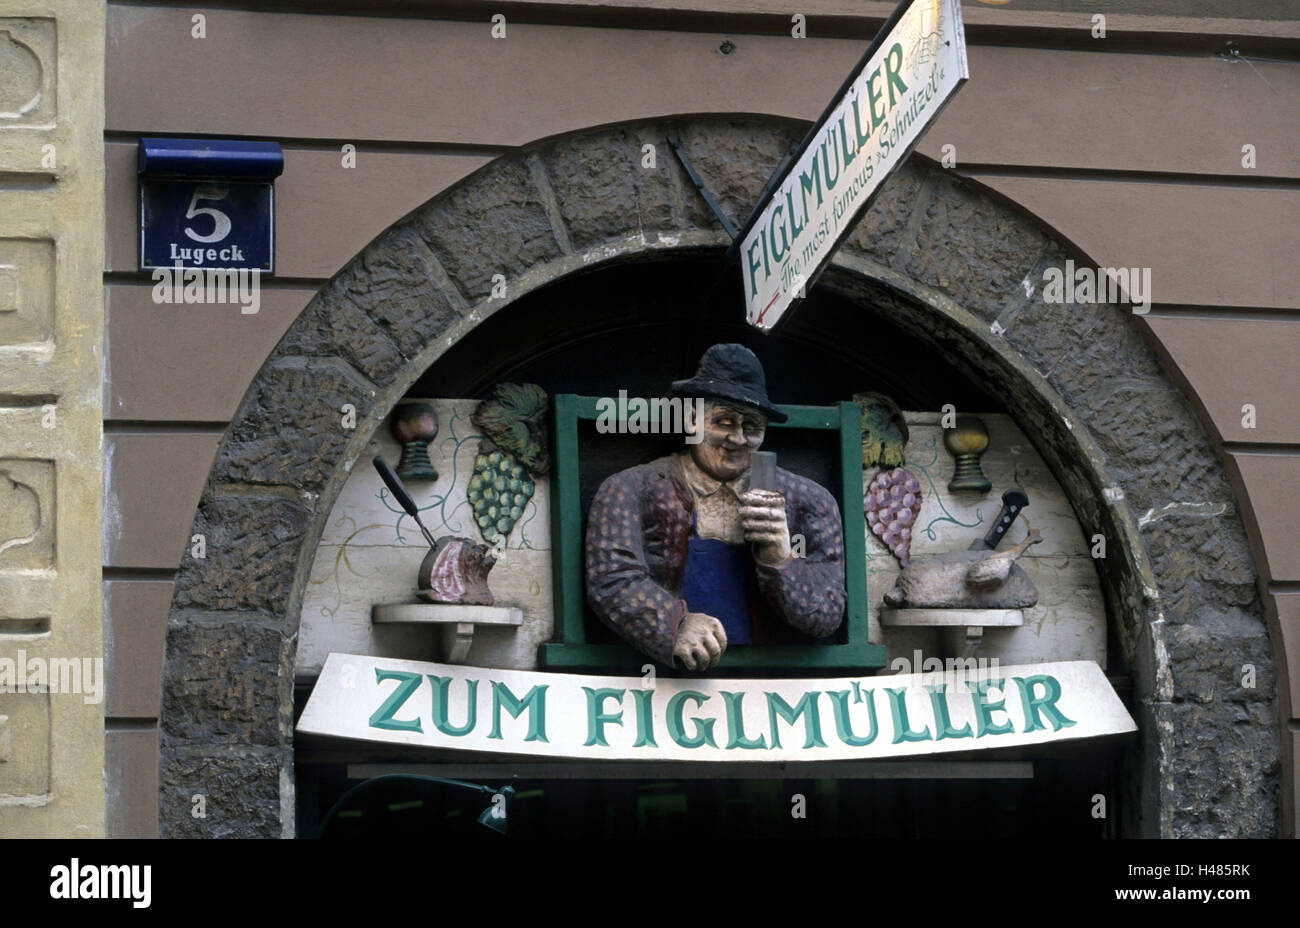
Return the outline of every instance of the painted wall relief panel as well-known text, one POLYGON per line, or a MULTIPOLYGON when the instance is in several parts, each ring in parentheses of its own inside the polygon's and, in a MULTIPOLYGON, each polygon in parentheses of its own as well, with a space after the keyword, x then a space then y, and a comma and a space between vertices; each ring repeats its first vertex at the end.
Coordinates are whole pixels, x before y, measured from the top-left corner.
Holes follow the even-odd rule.
MULTIPOLYGON (((991 440, 980 464, 993 486, 986 494, 949 491, 954 459, 944 448, 938 413, 906 412, 910 435, 905 466, 922 484, 922 504, 912 533, 912 558, 967 548, 988 531, 999 512, 1001 491, 1013 486, 1023 488, 1031 500, 998 549, 1011 548, 1036 529, 1043 539, 1017 561, 1038 589, 1039 604, 1026 610, 1021 628, 986 628, 981 644, 967 648, 959 629, 880 627, 881 598, 900 574, 899 563, 880 540, 868 531, 867 566, 872 640, 888 646, 890 658, 915 656, 995 658, 1002 664, 1088 659, 1106 667, 1106 620, 1101 591, 1088 543, 1061 489, 1027 438, 1006 415, 983 415, 991 440)), ((318 674, 328 653, 339 652, 421 660, 444 659, 430 628, 371 625, 372 604, 414 601, 416 573, 429 546, 365 459, 354 468, 328 520, 314 560, 302 608, 297 674, 318 674)), ((551 638, 553 626, 548 478, 542 477, 508 536, 503 555, 487 579, 497 605, 521 608, 524 620, 520 628, 479 626, 466 664, 521 669, 537 667, 537 646, 551 638)), ((431 399, 440 430, 427 447, 437 481, 405 481, 432 536, 459 535, 482 541, 467 495, 482 435, 470 420, 477 400, 431 399)), ((379 454, 395 465, 402 453, 386 422, 372 440, 367 457, 379 454)), ((864 488, 879 468, 864 471, 864 488)))
MULTIPOLYGON (((316 554, 302 607, 300 640, 295 672, 316 674, 330 651, 432 660, 441 658, 432 628, 402 626, 371 626, 371 606, 376 603, 415 601, 417 571, 429 548, 415 523, 401 509, 368 461, 377 453, 396 466, 401 456, 401 446, 392 438, 387 420, 347 481, 329 517, 316 554)), ((519 628, 478 628, 466 663, 499 667, 535 667, 537 647, 552 636, 549 485, 545 478, 533 481, 536 485, 487 580, 497 604, 521 608, 524 620, 519 628)), ((484 434, 470 421, 478 400, 431 399, 440 428, 428 445, 429 459, 439 478, 435 481, 404 480, 432 536, 457 535, 483 542, 467 494, 484 434)))
MULTIPOLYGON (((939 413, 904 412, 910 433, 904 465, 920 482, 922 503, 911 534, 911 559, 968 548, 971 542, 986 535, 999 513, 1001 492, 1013 486, 1024 490, 1030 501, 999 546, 1000 552, 1023 542, 1032 529, 1042 536, 1017 562, 1038 589, 1038 605, 1025 610, 1022 628, 987 628, 981 645, 967 653, 953 632, 929 628, 880 628, 881 596, 894 585, 900 572, 899 564, 880 540, 868 532, 868 598, 873 639, 888 645, 891 659, 919 649, 927 656, 994 658, 1005 664, 1074 659, 1095 661, 1106 669, 1106 615, 1095 564, 1091 558, 1089 544, 1061 488, 1029 440, 1007 415, 979 414, 989 432, 989 446, 979 464, 993 488, 985 494, 947 489, 954 470, 954 457, 945 449, 939 413)), ((864 471, 864 491, 877 470, 864 471)))

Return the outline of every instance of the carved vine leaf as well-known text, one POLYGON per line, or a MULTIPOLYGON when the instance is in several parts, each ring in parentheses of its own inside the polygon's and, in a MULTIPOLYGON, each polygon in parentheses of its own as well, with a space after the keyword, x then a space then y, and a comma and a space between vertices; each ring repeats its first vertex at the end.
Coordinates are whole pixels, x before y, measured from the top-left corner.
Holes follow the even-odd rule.
POLYGON ((472 417, 473 423, 498 446, 508 452, 535 476, 544 476, 549 468, 545 417, 549 404, 546 392, 538 385, 501 383, 494 388, 492 396, 478 405, 472 417))

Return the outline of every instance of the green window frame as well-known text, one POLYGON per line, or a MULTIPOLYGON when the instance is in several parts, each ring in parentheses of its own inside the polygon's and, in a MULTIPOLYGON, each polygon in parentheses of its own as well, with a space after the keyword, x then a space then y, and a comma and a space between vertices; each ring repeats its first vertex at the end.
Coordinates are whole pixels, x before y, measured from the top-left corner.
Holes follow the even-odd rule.
MULTIPOLYGON (((886 647, 868 642, 868 630, 865 523, 863 518, 860 413, 857 403, 842 402, 836 406, 778 406, 790 418, 784 423, 769 423, 769 428, 832 430, 838 432, 841 516, 844 530, 846 581, 846 634, 844 643, 793 645, 738 645, 728 649, 714 675, 722 675, 731 670, 873 670, 886 666, 886 647)), ((649 659, 627 644, 587 643, 581 501, 579 489, 579 421, 598 419, 597 398, 563 393, 553 397, 553 448, 551 484, 552 554, 556 640, 541 646, 540 663, 548 669, 638 672, 649 659)))

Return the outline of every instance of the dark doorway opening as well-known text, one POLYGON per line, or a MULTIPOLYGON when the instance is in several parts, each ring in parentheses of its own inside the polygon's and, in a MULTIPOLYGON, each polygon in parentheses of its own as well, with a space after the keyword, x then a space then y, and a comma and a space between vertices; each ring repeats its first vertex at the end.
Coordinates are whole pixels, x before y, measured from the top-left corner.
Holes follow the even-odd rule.
POLYGON ((780 838, 784 839, 941 838, 1025 838, 1082 839, 1115 837, 1122 791, 1118 789, 1122 750, 1118 744, 1066 745, 1022 757, 1028 777, 978 777, 978 766, 989 764, 987 757, 945 758, 946 773, 829 779, 765 778, 564 778, 557 763, 554 779, 510 778, 503 764, 498 779, 439 778, 436 765, 424 765, 425 774, 379 776, 367 780, 349 779, 343 764, 299 764, 299 836, 334 840, 455 836, 473 839, 528 838, 780 838))
POLYGON ((775 333, 763 334, 744 323, 738 297, 734 306, 708 298, 718 267, 716 260, 703 257, 697 261, 636 262, 579 275, 534 292, 490 316, 448 350, 411 388, 411 395, 481 397, 500 381, 537 383, 549 392, 604 396, 626 389, 631 396, 662 396, 672 381, 690 376, 705 349, 718 342, 738 342, 752 349, 764 364, 769 396, 781 404, 826 405, 849 399, 854 392, 873 391, 889 394, 903 409, 938 409, 947 402, 969 411, 1004 412, 1003 403, 960 374, 931 347, 849 301, 826 292, 812 291, 804 304, 775 333))

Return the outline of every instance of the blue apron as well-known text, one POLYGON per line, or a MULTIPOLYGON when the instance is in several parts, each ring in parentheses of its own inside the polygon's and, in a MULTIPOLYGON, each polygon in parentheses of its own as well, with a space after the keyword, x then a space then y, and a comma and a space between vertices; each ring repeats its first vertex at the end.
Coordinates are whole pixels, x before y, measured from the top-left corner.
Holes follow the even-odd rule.
POLYGON ((747 589, 748 546, 743 544, 733 545, 717 539, 703 539, 697 534, 694 513, 680 594, 687 604, 689 611, 707 614, 719 620, 725 629, 729 646, 750 643, 751 622, 747 589))

